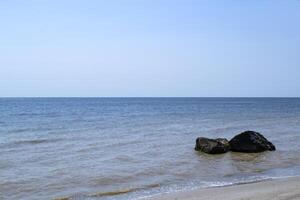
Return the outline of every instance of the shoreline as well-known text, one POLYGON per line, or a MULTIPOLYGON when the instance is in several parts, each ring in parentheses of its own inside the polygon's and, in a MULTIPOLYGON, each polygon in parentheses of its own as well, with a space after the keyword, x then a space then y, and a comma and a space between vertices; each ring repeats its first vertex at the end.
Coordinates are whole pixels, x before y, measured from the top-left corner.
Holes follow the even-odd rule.
POLYGON ((152 200, 208 200, 220 200, 218 199, 227 200, 284 200, 300 200, 300 177, 298 176, 296 177, 283 178, 263 180, 263 181, 239 184, 235 185, 220 186, 207 188, 201 188, 188 191, 182 191, 171 193, 165 194, 161 194, 145 199, 152 200))

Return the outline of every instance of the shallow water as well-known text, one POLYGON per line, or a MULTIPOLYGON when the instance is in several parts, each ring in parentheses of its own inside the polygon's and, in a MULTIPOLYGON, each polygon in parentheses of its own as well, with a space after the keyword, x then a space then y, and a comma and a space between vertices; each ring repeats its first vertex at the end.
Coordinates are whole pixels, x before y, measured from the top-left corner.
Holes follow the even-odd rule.
POLYGON ((215 186, 254 181, 277 177, 300 175, 300 98, 295 98, 1 98, 0 103, 0 199, 50 199, 68 197, 75 199, 137 199, 165 192, 202 187, 215 186), (220 155, 207 155, 194 151, 195 139, 199 136, 231 138, 244 130, 254 130, 260 132, 276 145, 278 151, 255 154, 229 153, 220 155))

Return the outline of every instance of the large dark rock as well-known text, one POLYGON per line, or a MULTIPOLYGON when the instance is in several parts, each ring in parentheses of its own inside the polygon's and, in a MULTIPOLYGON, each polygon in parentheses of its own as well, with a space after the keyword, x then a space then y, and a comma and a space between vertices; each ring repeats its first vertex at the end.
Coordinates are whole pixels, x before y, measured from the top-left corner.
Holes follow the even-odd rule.
POLYGON ((264 137, 264 136, 257 132, 251 131, 246 131, 237 135, 229 141, 231 151, 240 152, 244 152, 253 153, 267 151, 265 150, 273 151, 275 150, 275 146, 264 137))
POLYGON ((196 139, 196 143, 195 150, 197 151, 201 151, 210 154, 219 154, 228 152, 230 148, 228 140, 224 138, 212 139, 201 137, 200 137, 196 139))

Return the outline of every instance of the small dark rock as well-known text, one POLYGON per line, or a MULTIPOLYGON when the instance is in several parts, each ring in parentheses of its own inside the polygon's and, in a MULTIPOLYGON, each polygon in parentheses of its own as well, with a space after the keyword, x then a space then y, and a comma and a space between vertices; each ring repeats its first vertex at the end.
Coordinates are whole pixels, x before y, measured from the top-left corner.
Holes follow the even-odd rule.
POLYGON ((267 151, 265 150, 273 151, 276 149, 275 146, 262 135, 260 133, 252 131, 246 131, 237 135, 229 141, 231 151, 253 153, 267 151))
POLYGON ((230 147, 228 140, 224 138, 212 139, 201 137, 200 137, 196 139, 196 143, 195 150, 197 151, 201 151, 210 154, 218 154, 225 153, 229 151, 230 147))

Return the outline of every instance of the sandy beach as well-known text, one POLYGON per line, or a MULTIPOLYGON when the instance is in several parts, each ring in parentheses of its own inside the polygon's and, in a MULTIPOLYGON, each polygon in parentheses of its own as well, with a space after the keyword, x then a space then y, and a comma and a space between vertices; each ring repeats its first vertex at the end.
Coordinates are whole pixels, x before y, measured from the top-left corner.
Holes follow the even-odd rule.
POLYGON ((161 195, 149 199, 152 200, 200 200, 237 200, 300 200, 300 177, 292 177, 294 178, 289 178, 270 180, 254 183, 245 184, 229 186, 194 190, 161 195))

